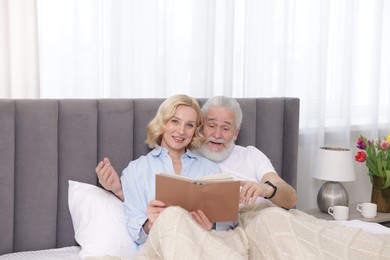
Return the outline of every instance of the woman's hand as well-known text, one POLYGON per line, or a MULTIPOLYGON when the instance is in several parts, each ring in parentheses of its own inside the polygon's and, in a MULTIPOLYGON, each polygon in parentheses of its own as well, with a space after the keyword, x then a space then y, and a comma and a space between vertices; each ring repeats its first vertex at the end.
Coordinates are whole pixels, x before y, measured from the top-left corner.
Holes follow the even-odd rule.
POLYGON ((161 201, 155 200, 151 200, 153 201, 150 201, 147 208, 146 213, 148 219, 143 226, 146 234, 149 234, 149 232, 155 222, 159 216, 161 212, 163 212, 165 208, 165 204, 161 201))
POLYGON ((212 224, 204 213, 204 212, 200 210, 198 210, 191 212, 191 213, 196 222, 202 226, 204 228, 209 231, 212 229, 212 224))
POLYGON ((105 158, 96 166, 95 171, 98 177, 99 181, 99 182, 105 189, 113 192, 117 197, 123 201, 124 201, 123 193, 121 184, 117 173, 114 168, 111 164, 109 158, 105 158))

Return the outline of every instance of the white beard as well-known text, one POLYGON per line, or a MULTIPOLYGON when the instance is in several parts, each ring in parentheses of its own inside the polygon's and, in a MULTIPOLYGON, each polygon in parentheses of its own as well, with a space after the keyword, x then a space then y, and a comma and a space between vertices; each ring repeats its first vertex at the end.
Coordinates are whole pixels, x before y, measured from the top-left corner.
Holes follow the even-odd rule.
POLYGON ((223 140, 216 139, 211 137, 206 140, 206 142, 201 146, 200 151, 204 157, 215 162, 220 162, 226 159, 230 154, 234 146, 234 142, 233 138, 228 144, 225 144, 223 140), (213 151, 208 148, 207 143, 211 141, 216 142, 218 142, 224 144, 224 149, 223 147, 222 151, 218 152, 213 151))

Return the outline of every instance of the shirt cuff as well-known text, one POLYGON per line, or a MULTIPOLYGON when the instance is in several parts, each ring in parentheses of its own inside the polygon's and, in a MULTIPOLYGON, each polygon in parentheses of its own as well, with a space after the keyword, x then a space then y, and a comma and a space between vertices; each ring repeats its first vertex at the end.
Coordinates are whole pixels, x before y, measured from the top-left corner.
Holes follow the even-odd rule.
POLYGON ((143 226, 142 226, 139 232, 139 236, 137 237, 139 237, 135 242, 140 245, 144 243, 147 239, 148 238, 148 234, 145 233, 143 226))
MULTIPOLYGON (((228 221, 224 222, 220 222, 214 223, 215 225, 215 230, 227 230, 234 229, 238 224, 238 222, 236 221, 228 221)), ((213 228, 214 230, 214 226, 213 224, 213 228)))

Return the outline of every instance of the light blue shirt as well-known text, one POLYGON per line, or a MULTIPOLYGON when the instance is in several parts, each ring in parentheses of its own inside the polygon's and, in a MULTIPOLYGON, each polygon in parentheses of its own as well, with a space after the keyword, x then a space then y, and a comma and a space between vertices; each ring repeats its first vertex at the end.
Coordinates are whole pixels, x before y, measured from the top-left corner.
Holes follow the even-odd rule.
MULTIPOLYGON (((169 156, 166 148, 158 147, 151 151, 146 156, 142 156, 138 159, 130 162, 126 169, 123 170, 121 178, 125 201, 124 202, 124 209, 127 229, 132 239, 139 245, 144 243, 148 236, 143 229, 143 225, 147 219, 146 211, 149 201, 155 200, 155 175, 159 173, 170 173, 174 174, 174 169, 171 157, 169 156)), ((220 172, 219 166, 215 163, 188 150, 182 155, 181 160, 182 166, 181 175, 190 177, 194 179, 204 176, 220 172)))

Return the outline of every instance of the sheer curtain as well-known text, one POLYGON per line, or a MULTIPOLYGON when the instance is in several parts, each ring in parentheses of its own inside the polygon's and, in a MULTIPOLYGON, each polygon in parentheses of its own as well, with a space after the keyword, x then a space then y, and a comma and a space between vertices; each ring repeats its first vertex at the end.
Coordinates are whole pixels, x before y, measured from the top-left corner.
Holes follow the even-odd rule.
POLYGON ((37 9, 36 0, 0 0, 0 97, 25 98, 34 98, 39 97, 38 54, 37 14, 37 9))
MULTIPOLYGON (((298 177, 298 208, 304 209, 316 206, 316 194, 323 182, 311 178, 310 173, 315 170, 314 157, 319 146, 325 145, 354 148, 356 139, 361 132, 369 138, 382 137, 390 131, 390 1, 376 0, 330 0, 318 1, 296 0, 195 0, 37 0, 37 14, 38 42, 33 36, 30 44, 39 43, 39 97, 47 98, 165 97, 178 93, 185 93, 195 97, 210 97, 214 95, 224 95, 236 97, 258 97, 291 96, 299 97, 301 101, 298 177)), ((357 180, 346 184, 351 201, 369 201, 371 192, 371 186, 364 164, 356 164, 357 180)))

